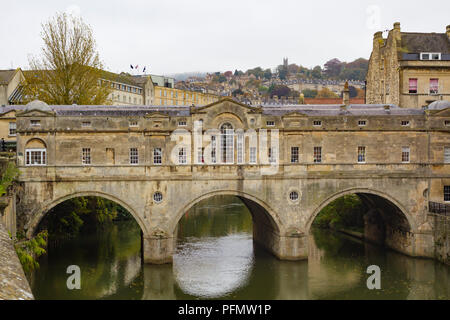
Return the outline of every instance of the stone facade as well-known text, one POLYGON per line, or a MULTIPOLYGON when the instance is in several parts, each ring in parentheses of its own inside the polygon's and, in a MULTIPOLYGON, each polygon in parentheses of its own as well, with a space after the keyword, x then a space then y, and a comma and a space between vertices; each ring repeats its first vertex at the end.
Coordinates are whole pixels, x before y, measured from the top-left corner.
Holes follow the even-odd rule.
POLYGON ((387 38, 383 38, 382 32, 374 33, 373 48, 370 58, 368 71, 366 79, 366 103, 373 104, 380 103, 395 104, 405 108, 421 108, 437 100, 450 100, 450 26, 447 26, 446 33, 411 33, 401 32, 400 23, 395 23, 393 29, 389 31, 387 38), (437 59, 424 60, 422 53, 437 53, 437 59), (433 89, 432 81, 435 81, 437 90, 433 89))
POLYGON ((47 106, 37 103, 17 113, 17 147, 18 165, 21 172, 17 208, 18 225, 32 235, 46 212, 57 204, 74 197, 91 195, 104 197, 120 204, 132 214, 142 229, 145 261, 151 263, 171 262, 179 219, 199 201, 215 195, 235 195, 242 199, 252 212, 254 224, 254 239, 281 259, 294 260, 308 258, 308 236, 314 217, 330 202, 346 194, 357 194, 372 208, 379 212, 384 230, 382 242, 393 249, 413 256, 434 257, 433 224, 427 209, 429 201, 444 202, 444 186, 450 186, 450 164, 444 160, 444 147, 450 147, 450 109, 432 110, 403 109, 392 105, 347 105, 309 106, 303 105, 250 107, 227 98, 203 107, 153 107, 47 106), (191 132, 202 132, 204 136, 192 136, 191 132), (210 147, 214 135, 217 149, 210 147))

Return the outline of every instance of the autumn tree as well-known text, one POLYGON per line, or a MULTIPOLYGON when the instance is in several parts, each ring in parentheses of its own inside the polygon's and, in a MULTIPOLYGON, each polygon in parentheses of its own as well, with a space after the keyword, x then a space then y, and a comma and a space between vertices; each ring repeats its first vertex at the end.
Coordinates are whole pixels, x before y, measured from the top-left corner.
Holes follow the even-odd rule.
POLYGON ((107 104, 110 91, 110 84, 101 80, 102 70, 102 64, 99 57, 91 28, 81 18, 63 13, 57 13, 54 17, 42 25, 41 36, 44 44, 41 49, 41 56, 30 58, 30 71, 25 71, 26 82, 24 96, 27 101, 38 99, 48 104, 65 105, 77 104, 82 105, 92 105, 107 104))

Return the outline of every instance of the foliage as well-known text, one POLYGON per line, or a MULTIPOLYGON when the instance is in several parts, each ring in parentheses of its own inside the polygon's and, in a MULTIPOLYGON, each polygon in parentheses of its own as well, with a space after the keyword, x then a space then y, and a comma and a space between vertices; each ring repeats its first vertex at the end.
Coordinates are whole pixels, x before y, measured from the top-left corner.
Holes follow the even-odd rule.
POLYGON ((0 182, 0 197, 4 195, 5 194, 12 183, 18 176, 21 173, 13 162, 8 162, 5 171, 2 176, 0 182))
POLYGON ((93 227, 97 227, 111 222, 117 218, 119 211, 121 220, 125 217, 127 211, 111 201, 98 197, 78 197, 64 202, 51 209, 40 225, 48 229, 50 237, 60 238, 58 237, 70 238, 79 234, 83 228, 93 227))
POLYGON ((291 95, 291 89, 288 87, 284 85, 271 85, 269 88, 268 93, 269 93, 271 98, 275 95, 279 97, 287 97, 291 95))
POLYGON ((326 87, 324 87, 320 90, 319 90, 316 96, 316 98, 339 98, 339 96, 326 87))
POLYGON ((26 274, 30 275, 33 270, 39 268, 39 263, 37 262, 37 258, 46 253, 47 242, 48 238, 48 232, 45 230, 39 233, 34 237, 28 240, 18 240, 15 244, 15 248, 20 261, 26 274))
POLYGON ((317 96, 318 92, 317 90, 308 89, 304 89, 302 92, 305 98, 315 98, 317 96))
POLYGON ((110 93, 110 85, 105 81, 101 81, 102 66, 90 26, 84 23, 82 19, 62 13, 58 14, 42 25, 41 37, 44 43, 40 58, 30 58, 30 71, 25 72, 26 82, 24 89, 25 102, 37 99, 53 105, 70 105, 74 104, 87 105, 98 105, 108 103, 108 97, 110 93))
POLYGON ((314 221, 314 226, 325 228, 344 228, 360 230, 364 227, 363 212, 365 211, 365 207, 360 198, 356 195, 346 195, 335 200, 322 209, 314 221))
POLYGON ((237 95, 242 95, 245 93, 239 88, 237 89, 235 89, 232 93, 232 94, 235 98, 237 95))

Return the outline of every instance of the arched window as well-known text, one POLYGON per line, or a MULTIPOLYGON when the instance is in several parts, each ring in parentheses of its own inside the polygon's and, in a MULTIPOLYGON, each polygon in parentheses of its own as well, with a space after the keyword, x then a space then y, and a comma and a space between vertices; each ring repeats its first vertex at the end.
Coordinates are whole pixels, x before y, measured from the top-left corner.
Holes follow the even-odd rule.
POLYGON ((232 125, 228 123, 224 123, 220 128, 221 136, 220 143, 221 143, 220 147, 221 155, 221 162, 229 164, 234 162, 234 131, 232 125))
POLYGON ((25 150, 25 165, 28 166, 42 166, 46 165, 47 159, 46 146, 44 142, 42 140, 38 139, 31 139, 31 140, 27 142, 25 150))

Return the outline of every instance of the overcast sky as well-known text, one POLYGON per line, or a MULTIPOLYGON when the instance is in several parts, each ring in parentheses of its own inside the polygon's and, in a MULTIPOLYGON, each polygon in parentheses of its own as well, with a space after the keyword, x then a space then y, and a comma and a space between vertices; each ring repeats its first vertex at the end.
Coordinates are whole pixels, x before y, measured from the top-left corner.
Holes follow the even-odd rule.
POLYGON ((144 66, 153 74, 165 74, 195 71, 224 71, 238 69, 244 70, 257 66, 272 68, 282 63, 282 57, 288 57, 290 63, 296 63, 308 67, 319 65, 334 57, 344 61, 350 61, 360 57, 369 58, 372 46, 373 32, 390 29, 395 21, 401 22, 402 32, 445 32, 446 25, 450 24, 450 0, 422 1, 374 0, 370 1, 326 0, 297 1, 291 0, 173 0, 169 1, 137 0, 86 0, 72 1, 56 0, 28 1, 2 1, 0 12, 0 70, 19 67, 28 68, 28 54, 39 54, 42 43, 40 36, 41 24, 58 11, 64 11, 80 15, 92 27, 101 58, 108 70, 115 72, 130 71, 130 64, 144 66))

